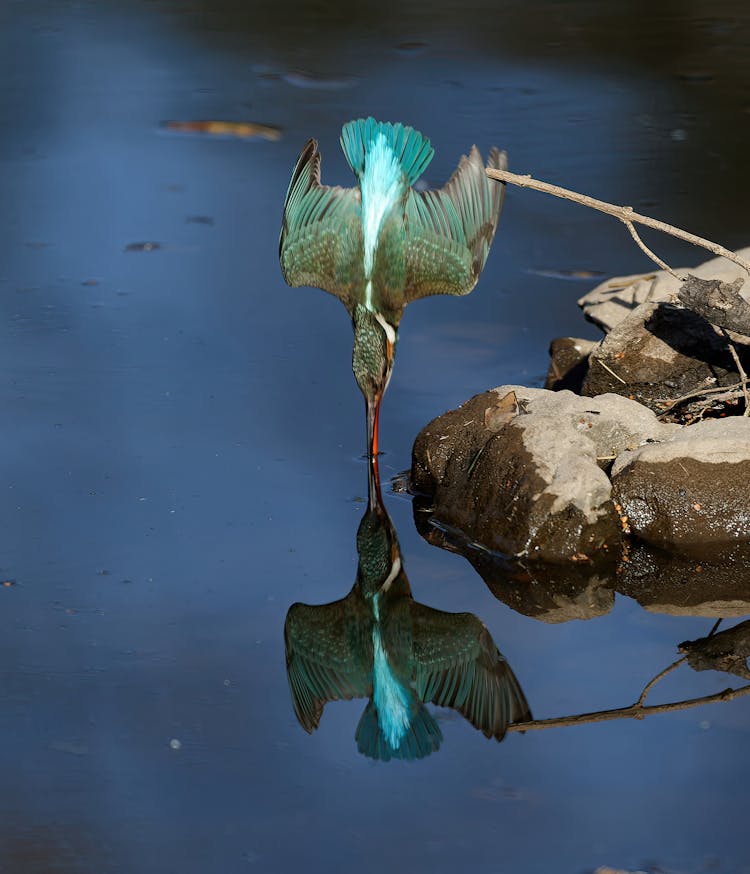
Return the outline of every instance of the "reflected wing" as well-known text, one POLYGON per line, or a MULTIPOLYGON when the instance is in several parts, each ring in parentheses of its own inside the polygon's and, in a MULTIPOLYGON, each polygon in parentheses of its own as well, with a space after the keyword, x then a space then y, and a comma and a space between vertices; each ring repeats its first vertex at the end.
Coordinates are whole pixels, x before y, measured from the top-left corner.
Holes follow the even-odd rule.
POLYGON ((351 595, 346 598, 326 605, 314 606, 298 603, 291 606, 287 614, 285 629, 286 666, 295 713, 301 725, 309 733, 318 727, 325 704, 335 700, 369 697, 371 693, 371 678, 372 644, 367 635, 366 616, 362 619, 355 597, 351 595))
POLYGON ((510 723, 530 720, 531 714, 525 696, 511 668, 496 646, 488 630, 477 617, 470 613, 453 614, 435 610, 415 602, 413 606, 413 650, 416 663, 416 690, 421 699, 456 710, 487 737, 503 738, 510 723))
MULTIPOLYGON (((485 264, 498 222, 504 196, 505 184, 488 179, 479 151, 474 145, 468 157, 463 156, 456 171, 442 189, 419 192, 411 190, 406 203, 407 246, 407 301, 438 293, 457 295, 467 294, 473 289, 485 264)), ((507 169, 506 153, 492 148, 487 166, 494 169, 507 169)))
POLYGON ((279 251, 281 267, 286 282, 292 286, 310 285, 321 288, 337 296, 348 306, 352 298, 352 289, 363 285, 363 256, 359 190, 320 185, 320 155, 315 140, 310 140, 302 152, 293 173, 286 197, 279 251))

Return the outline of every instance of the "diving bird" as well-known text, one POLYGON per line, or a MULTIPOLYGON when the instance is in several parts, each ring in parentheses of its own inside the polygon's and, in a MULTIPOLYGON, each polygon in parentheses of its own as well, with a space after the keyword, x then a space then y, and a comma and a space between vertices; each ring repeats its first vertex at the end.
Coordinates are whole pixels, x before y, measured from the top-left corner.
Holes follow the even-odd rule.
MULTIPOLYGON (((280 240, 280 263, 285 280, 291 286, 316 286, 338 297, 350 313, 354 329, 353 372, 366 401, 369 458, 377 456, 379 406, 391 375, 399 323, 407 303, 432 294, 467 295, 474 287, 486 261, 501 211, 505 184, 489 180, 476 145, 463 157, 449 181, 439 190, 417 191, 412 187, 432 160, 434 150, 422 133, 399 123, 379 122, 370 117, 345 123, 340 140, 346 158, 357 179, 357 188, 322 186, 320 179, 321 158, 316 140, 309 140, 297 161, 286 196, 280 240)), ((507 169, 506 153, 491 148, 487 168, 507 169)))
POLYGON ((456 710, 487 737, 502 740, 510 723, 531 720, 528 704, 512 669, 498 649, 485 625, 474 614, 442 612, 413 600, 396 534, 380 496, 376 461, 370 468, 369 504, 357 532, 358 567, 354 587, 344 599, 319 606, 298 603, 289 608, 285 625, 286 666, 295 714, 308 734, 318 728, 325 704, 333 700, 361 698, 369 699, 355 734, 359 752, 378 760, 423 758, 439 748, 443 734, 425 702, 456 710))

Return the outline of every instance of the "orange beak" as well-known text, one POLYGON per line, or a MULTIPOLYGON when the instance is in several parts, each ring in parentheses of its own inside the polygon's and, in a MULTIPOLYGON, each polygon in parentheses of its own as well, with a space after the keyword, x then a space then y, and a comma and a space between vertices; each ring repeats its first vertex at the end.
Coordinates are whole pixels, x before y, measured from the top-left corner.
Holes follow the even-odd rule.
POLYGON ((368 456, 372 462, 375 460, 378 454, 379 407, 382 395, 378 395, 373 400, 367 399, 366 402, 367 424, 368 440, 368 456))

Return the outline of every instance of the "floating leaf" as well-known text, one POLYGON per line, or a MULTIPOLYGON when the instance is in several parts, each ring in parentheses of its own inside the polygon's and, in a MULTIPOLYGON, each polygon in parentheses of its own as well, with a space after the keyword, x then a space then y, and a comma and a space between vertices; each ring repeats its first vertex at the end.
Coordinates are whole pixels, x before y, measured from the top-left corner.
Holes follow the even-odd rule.
POLYGON ((195 121, 168 121, 162 122, 162 127, 167 130, 183 133, 192 133, 241 138, 259 138, 277 142, 281 137, 281 129, 275 126, 251 122, 236 122, 212 120, 197 120, 195 121))

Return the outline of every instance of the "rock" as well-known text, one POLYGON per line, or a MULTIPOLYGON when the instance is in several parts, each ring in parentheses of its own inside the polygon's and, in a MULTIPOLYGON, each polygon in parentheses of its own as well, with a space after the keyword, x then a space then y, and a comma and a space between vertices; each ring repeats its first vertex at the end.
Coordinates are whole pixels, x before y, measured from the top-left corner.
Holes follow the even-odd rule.
POLYGON ((628 519, 632 533, 649 543, 669 548, 750 541, 750 418, 733 417, 726 419, 706 420, 683 428, 666 441, 642 446, 619 455, 612 469, 613 496, 628 519))
POLYGON ((682 304, 707 319, 711 324, 732 331, 741 336, 744 343, 750 342, 750 305, 746 297, 745 283, 743 277, 737 277, 733 282, 728 283, 717 280, 706 280, 690 275, 678 291, 678 298, 682 304))
POLYGON ((747 660, 750 655, 750 619, 724 631, 696 640, 682 642, 678 648, 679 652, 686 653, 688 662, 691 668, 696 671, 713 670, 731 673, 746 680, 750 680, 750 670, 748 670, 747 660))
POLYGON ((725 337, 702 317, 684 308, 664 302, 648 302, 638 306, 617 324, 589 356, 589 368, 581 393, 591 396, 612 392, 633 398, 657 411, 665 409, 666 403, 700 388, 737 383, 739 377, 725 337))
POLYGON ((558 392, 514 386, 504 386, 475 397, 461 407, 434 420, 417 436, 412 453, 412 481, 416 490, 432 496, 435 517, 495 552, 553 562, 584 559, 604 546, 616 547, 621 541, 621 523, 611 500, 611 486, 604 469, 623 449, 638 447, 645 439, 663 439, 673 434, 677 426, 661 424, 645 407, 615 394, 586 399, 565 390, 558 392), (518 415, 495 414, 511 392, 515 392, 519 407, 518 415))
POLYGON ((750 611, 750 546, 743 544, 710 548, 701 546, 678 553, 670 552, 642 543, 636 543, 631 547, 628 557, 617 569, 616 586, 618 592, 633 599, 649 612, 679 616, 700 616, 709 618, 746 616, 750 611))
MULTIPOLYGON (((665 271, 653 271, 648 273, 612 278, 602 283, 578 300, 578 305, 582 308, 586 318, 601 327, 605 332, 609 332, 633 310, 643 303, 671 300, 676 294, 682 282, 665 271)), ((738 277, 746 278, 745 271, 738 265, 721 257, 712 259, 692 268, 681 268, 674 271, 681 277, 689 273, 704 279, 718 279, 729 283, 738 277)), ((750 247, 736 251, 738 255, 746 260, 750 259, 750 247)))
POLYGON ((608 561, 593 562, 587 561, 573 562, 563 565, 514 560, 497 553, 490 552, 468 538, 459 531, 447 528, 437 521, 423 499, 417 498, 414 503, 414 519, 417 530, 429 544, 464 556, 482 578, 493 595, 516 612, 549 623, 560 623, 576 619, 585 620, 609 613, 614 605, 614 584, 617 553, 608 561))
POLYGON ((550 346, 550 364, 544 387, 554 391, 565 389, 580 393, 588 368, 588 355, 597 344, 595 342, 583 339, 563 337, 553 340, 550 346))

